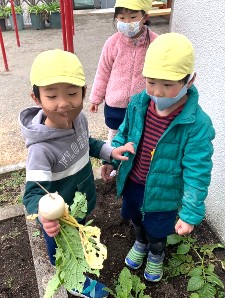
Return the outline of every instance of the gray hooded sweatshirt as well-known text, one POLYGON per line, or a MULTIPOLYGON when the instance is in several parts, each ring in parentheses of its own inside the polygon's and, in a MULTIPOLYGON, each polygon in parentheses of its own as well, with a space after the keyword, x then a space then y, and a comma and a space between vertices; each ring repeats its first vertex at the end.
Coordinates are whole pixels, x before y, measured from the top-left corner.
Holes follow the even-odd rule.
POLYGON ((90 160, 90 156, 110 161, 111 152, 114 148, 99 140, 89 137, 88 124, 86 117, 82 111, 73 122, 73 129, 60 129, 47 127, 43 123, 45 116, 42 109, 38 107, 31 107, 22 111, 19 116, 19 121, 26 146, 28 149, 28 155, 26 163, 26 181, 25 192, 23 198, 23 202, 29 214, 34 214, 38 212, 38 203, 41 197, 46 194, 43 189, 38 186, 36 180, 48 191, 52 193, 57 191, 64 199, 69 206, 73 203, 75 192, 79 191, 87 195, 88 209, 87 214, 90 213, 95 206, 96 200, 96 193, 92 168, 90 160))

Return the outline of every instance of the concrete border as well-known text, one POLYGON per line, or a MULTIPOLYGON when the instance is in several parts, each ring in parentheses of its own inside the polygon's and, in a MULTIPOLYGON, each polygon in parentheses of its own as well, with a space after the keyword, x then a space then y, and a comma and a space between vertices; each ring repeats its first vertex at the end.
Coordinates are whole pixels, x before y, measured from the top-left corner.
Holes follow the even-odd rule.
POLYGON ((20 162, 16 164, 8 165, 0 167, 0 175, 3 174, 10 172, 16 171, 18 170, 25 169, 26 162, 25 161, 21 161, 23 162, 20 162))
POLYGON ((0 215, 0 222, 6 220, 11 219, 11 218, 19 216, 24 215, 24 208, 22 204, 15 204, 17 205, 8 206, 0 209, 1 210, 0 215))
MULTIPOLYGON (((27 220, 27 217, 26 220, 27 227, 33 259, 34 266, 36 274, 37 283, 39 292, 39 298, 43 298, 48 281, 52 278, 55 273, 54 268, 49 261, 49 260, 46 249, 45 241, 42 232, 39 236, 35 237, 34 238, 34 233, 38 230, 40 229, 36 221, 27 220)), ((67 292, 62 286, 53 297, 56 298, 67 298, 68 296, 67 292)), ((25 208, 24 207, 24 211, 25 217, 27 214, 25 208)))

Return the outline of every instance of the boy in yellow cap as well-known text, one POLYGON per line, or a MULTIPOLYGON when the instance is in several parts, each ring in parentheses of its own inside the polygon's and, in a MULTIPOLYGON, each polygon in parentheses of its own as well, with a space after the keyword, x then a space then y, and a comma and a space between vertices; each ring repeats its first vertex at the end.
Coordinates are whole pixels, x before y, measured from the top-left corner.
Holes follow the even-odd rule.
MULTIPOLYGON (((26 181, 25 192, 23 198, 23 202, 29 215, 38 213, 38 206, 40 198, 47 193, 37 185, 37 181, 50 193, 58 192, 69 206, 73 203, 75 192, 79 191, 86 194, 88 210, 87 215, 91 212, 95 206, 96 200, 96 194, 90 156, 105 159, 110 161, 110 157, 123 160, 127 158, 121 155, 127 150, 134 151, 131 145, 115 148, 106 144, 102 141, 94 139, 89 136, 88 125, 86 118, 82 111, 83 107, 83 101, 86 91, 85 78, 82 66, 76 55, 57 49, 43 52, 38 55, 35 59, 32 66, 30 76, 31 84, 33 88, 32 97, 37 106, 25 109, 20 114, 19 119, 21 128, 25 141, 28 152, 26 167, 26 181)), ((39 215, 39 219, 42 225, 51 264, 55 265, 56 244, 54 238, 59 232, 60 227, 58 219, 50 221, 39 215)), ((101 298, 105 297, 109 294, 104 290, 105 286, 101 283, 86 277, 82 294, 78 293, 74 290, 70 292, 76 296, 92 298, 101 298)), ((85 217, 80 223, 85 224, 85 217)))
POLYGON ((104 46, 101 55, 98 66, 90 96, 90 111, 94 113, 98 112, 98 106, 105 101, 104 112, 106 126, 108 127, 108 143, 110 144, 124 118, 127 106, 133 94, 139 93, 145 86, 145 81, 142 75, 144 60, 148 46, 158 35, 149 29, 149 17, 147 13, 151 8, 152 4, 152 0, 116 0, 115 6, 114 21, 115 26, 118 32, 109 37, 104 46))
MULTIPOLYGON (((213 146, 212 142, 215 132, 209 117, 202 109, 198 103, 198 91, 193 84, 196 76, 194 69, 194 52, 192 44, 184 35, 176 33, 167 33, 160 36, 149 46, 146 56, 143 71, 146 81, 146 90, 133 96, 126 113, 125 118, 119 129, 118 133, 112 142, 113 146, 120 146, 129 141, 134 143, 135 155, 128 154, 129 160, 120 164, 117 181, 117 194, 123 196, 122 216, 131 219, 134 229, 136 241, 124 261, 129 268, 136 269, 142 265, 144 258, 148 256, 144 274, 145 279, 152 282, 158 282, 162 277, 167 236, 175 232, 181 235, 187 235, 192 232, 193 228, 201 222, 205 214, 205 206, 204 201, 206 197, 211 178, 213 146), (175 224, 177 214, 179 218, 175 224)), ((105 180, 111 179, 108 174, 114 169, 118 168, 119 162, 113 160, 111 164, 106 164, 102 170, 102 175, 105 180)))

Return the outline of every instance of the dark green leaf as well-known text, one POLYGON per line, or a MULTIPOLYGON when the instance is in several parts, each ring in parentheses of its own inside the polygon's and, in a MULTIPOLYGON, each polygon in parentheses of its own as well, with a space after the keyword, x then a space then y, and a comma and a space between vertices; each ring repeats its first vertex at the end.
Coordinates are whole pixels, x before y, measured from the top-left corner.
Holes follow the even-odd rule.
POLYGON ((207 277, 207 281, 213 284, 217 285, 222 288, 224 289, 224 285, 221 280, 217 277, 212 275, 208 276, 207 277))
POLYGON ((167 238, 167 245, 174 245, 182 241, 183 237, 182 239, 182 236, 175 234, 171 234, 173 235, 169 235, 167 238))
POLYGON ((202 288, 204 284, 204 280, 202 276, 195 276, 191 277, 188 283, 187 290, 188 291, 196 291, 202 288))
POLYGON ((183 243, 181 244, 180 244, 177 250, 177 254, 182 254, 183 255, 188 253, 190 249, 191 246, 188 242, 187 244, 183 243))
POLYGON ((208 267, 208 268, 205 269, 205 272, 209 274, 212 274, 214 272, 215 266, 214 265, 210 263, 208 267))
POLYGON ((217 290, 216 292, 215 286, 214 288, 211 284, 206 283, 202 288, 202 289, 199 290, 200 297, 203 298, 214 298, 216 294, 217 290))
POLYGON ((190 298, 199 298, 199 295, 196 293, 192 293, 190 296, 190 298))
POLYGON ((214 249, 219 248, 225 248, 225 246, 223 244, 219 243, 215 244, 206 244, 202 246, 200 251, 203 252, 208 251, 212 252, 214 249))
POLYGON ((189 273, 188 272, 188 276, 192 276, 190 277, 194 276, 198 276, 202 275, 203 271, 203 268, 201 266, 191 269, 189 273))
POLYGON ((194 243, 198 240, 196 239, 195 239, 190 236, 187 237, 189 238, 187 238, 190 243, 194 243))
POLYGON ((184 263, 180 266, 180 270, 182 274, 187 274, 191 269, 191 268, 190 264, 186 263, 184 263))

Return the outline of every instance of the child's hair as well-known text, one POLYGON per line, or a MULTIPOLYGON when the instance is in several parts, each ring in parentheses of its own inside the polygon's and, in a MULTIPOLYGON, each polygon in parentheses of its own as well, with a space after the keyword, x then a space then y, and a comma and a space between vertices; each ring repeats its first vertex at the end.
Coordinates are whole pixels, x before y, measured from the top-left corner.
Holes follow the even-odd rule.
POLYGON ((36 98, 41 102, 40 95, 39 87, 37 85, 33 85, 33 92, 36 98))
POLYGON ((182 79, 177 82, 184 84, 184 85, 188 82, 188 78, 189 79, 191 74, 186 75, 183 79, 182 79))
MULTIPOLYGON (((39 87, 38 86, 34 84, 33 87, 33 92, 35 96, 39 101, 40 102, 41 102, 40 95, 39 87)), ((83 86, 82 89, 82 97, 84 100, 85 94, 85 90, 86 86, 83 86)))
MULTIPOLYGON (((113 21, 114 26, 116 29, 116 20, 118 15, 124 13, 135 13, 139 11, 141 11, 143 17, 146 13, 144 10, 133 10, 123 7, 115 7, 115 11, 113 21)), ((149 46, 150 42, 150 39, 149 30, 147 30, 146 42, 146 46, 149 46)), ((149 19, 145 21, 144 26, 145 24, 148 28, 150 25, 150 21, 149 19)))

